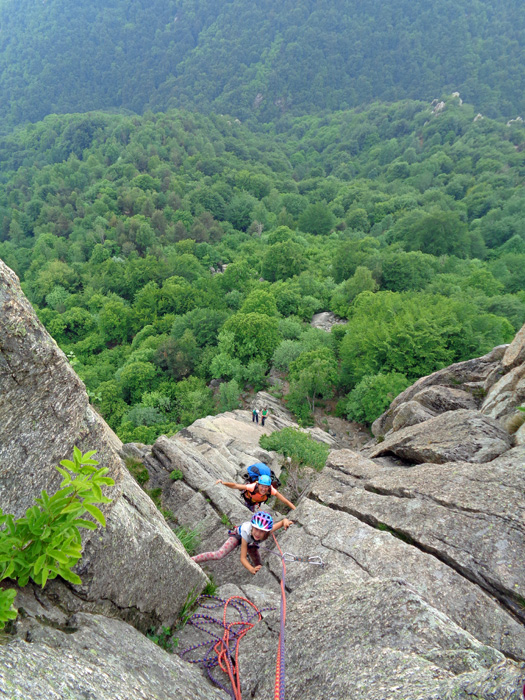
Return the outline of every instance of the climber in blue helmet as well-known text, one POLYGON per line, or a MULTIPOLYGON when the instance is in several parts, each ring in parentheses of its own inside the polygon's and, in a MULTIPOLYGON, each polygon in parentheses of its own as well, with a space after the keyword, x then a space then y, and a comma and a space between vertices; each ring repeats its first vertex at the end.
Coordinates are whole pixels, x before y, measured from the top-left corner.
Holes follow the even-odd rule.
POLYGON ((253 515, 252 519, 229 531, 229 538, 220 549, 214 552, 205 552, 192 557, 195 562, 200 564, 207 561, 222 559, 234 550, 237 546, 241 545, 240 562, 251 573, 255 575, 261 568, 261 561, 258 549, 259 543, 267 539, 271 533, 283 527, 287 529, 294 522, 285 518, 275 523, 270 513, 260 511, 253 515), (252 561, 253 566, 248 559, 248 554, 252 561))
POLYGON ((272 496, 274 496, 294 511, 296 507, 278 491, 272 485, 271 477, 265 474, 261 474, 256 482, 246 484, 240 484, 232 482, 228 482, 218 479, 215 484, 221 484, 230 488, 242 491, 242 496, 246 505, 252 512, 256 512, 260 508, 261 504, 266 502, 272 496))

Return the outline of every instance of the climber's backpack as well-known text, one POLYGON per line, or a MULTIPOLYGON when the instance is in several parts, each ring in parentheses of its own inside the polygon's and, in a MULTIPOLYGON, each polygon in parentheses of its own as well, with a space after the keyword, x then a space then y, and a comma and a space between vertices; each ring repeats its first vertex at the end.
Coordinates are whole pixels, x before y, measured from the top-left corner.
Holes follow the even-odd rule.
POLYGON ((250 465, 247 469, 247 473, 243 476, 245 483, 250 483, 257 482, 260 476, 264 474, 270 476, 272 480, 272 485, 276 490, 281 486, 281 482, 272 470, 265 464, 260 462, 250 465))

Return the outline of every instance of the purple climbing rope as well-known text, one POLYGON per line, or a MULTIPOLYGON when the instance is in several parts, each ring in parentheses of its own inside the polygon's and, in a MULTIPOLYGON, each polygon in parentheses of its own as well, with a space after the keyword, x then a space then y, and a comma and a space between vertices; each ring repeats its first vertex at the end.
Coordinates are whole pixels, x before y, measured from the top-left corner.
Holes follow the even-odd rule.
MULTIPOLYGON (((225 624, 223 620, 204 613, 194 613, 186 623, 206 634, 211 638, 189 647, 179 652, 179 656, 190 663, 199 664, 203 669, 212 683, 223 690, 234 700, 236 696, 233 688, 227 685, 228 676, 221 667, 216 649, 217 644, 223 642, 225 630, 228 630, 228 650, 226 655, 226 663, 232 672, 236 652, 237 642, 255 622, 262 612, 273 610, 275 608, 265 608, 258 610, 240 597, 229 601, 229 605, 237 612, 239 619, 235 624, 225 624), (202 650, 205 654, 196 658, 186 658, 198 650, 202 650), (217 678, 217 668, 222 674, 222 679, 217 678)), ((204 595, 199 598, 197 602, 203 610, 223 610, 228 601, 214 596, 204 595), (214 601, 204 605, 204 600, 214 601)))

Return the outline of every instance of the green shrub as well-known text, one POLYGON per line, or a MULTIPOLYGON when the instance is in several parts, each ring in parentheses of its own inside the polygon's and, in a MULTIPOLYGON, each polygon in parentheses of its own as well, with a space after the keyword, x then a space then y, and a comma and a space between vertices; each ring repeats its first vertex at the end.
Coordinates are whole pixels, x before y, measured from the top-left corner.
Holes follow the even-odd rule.
MULTIPOLYGON (((84 454, 75 446, 73 460, 61 460, 62 467, 56 467, 63 477, 60 488, 51 498, 44 489, 34 505, 28 509, 24 516, 15 520, 13 515, 5 514, 0 510, 0 580, 13 579, 22 587, 31 579, 43 588, 47 581, 58 576, 73 584, 81 584, 81 578, 71 570, 81 559, 82 544, 79 528, 97 529, 97 523, 105 527, 105 517, 96 504, 108 504, 112 500, 102 495, 102 486, 114 485, 114 480, 106 476, 108 468, 97 469, 98 462, 93 459, 94 450, 84 454), (86 513, 97 522, 83 518, 86 513)), ((13 589, 0 590, 0 630, 7 621, 16 618, 17 613, 12 607, 16 593, 13 589)))
POLYGON ((346 414, 349 420, 353 420, 357 422, 370 424, 386 410, 395 397, 409 386, 410 382, 405 375, 394 372, 384 374, 366 375, 348 395, 346 403, 346 414))
POLYGON ((282 430, 276 431, 269 435, 261 435, 259 442, 260 446, 264 449, 278 452, 300 464, 312 467, 317 470, 321 470, 325 465, 330 449, 326 444, 318 442, 311 438, 308 434, 294 428, 285 428, 282 430))
POLYGON ((239 408, 239 402, 241 391, 239 384, 234 378, 231 381, 221 384, 219 388, 219 411, 230 411, 239 408))
POLYGON ((183 479, 183 473, 181 470, 175 469, 170 474, 170 479, 174 481, 183 479))

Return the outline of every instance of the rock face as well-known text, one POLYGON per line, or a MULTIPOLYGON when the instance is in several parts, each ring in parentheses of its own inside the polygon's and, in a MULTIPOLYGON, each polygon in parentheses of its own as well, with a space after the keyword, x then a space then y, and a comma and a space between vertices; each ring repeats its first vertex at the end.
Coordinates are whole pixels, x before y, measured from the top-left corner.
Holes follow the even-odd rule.
MULTIPOLYGON (((198 551, 217 550, 227 538, 228 523, 239 524, 250 519, 251 515, 238 491, 216 484, 218 478, 243 484, 243 475, 250 464, 260 461, 265 463, 279 475, 281 470, 280 457, 275 453, 264 450, 259 446, 259 436, 288 427, 298 427, 292 420, 291 414, 266 393, 261 392, 256 396, 254 404, 261 408, 265 406, 269 409, 269 418, 264 427, 252 421, 251 412, 239 410, 197 420, 192 425, 169 438, 161 436, 151 448, 137 445, 124 445, 123 453, 141 461, 149 471, 150 479, 148 486, 162 488, 162 506, 173 512, 180 523, 199 532, 202 543, 198 551), (176 469, 182 474, 182 479, 172 481, 169 474, 176 469)), ((211 562, 205 567, 219 584, 232 581, 244 583, 251 580, 251 575, 241 567, 239 572, 239 555, 235 554, 220 562, 211 562)), ((315 439, 337 447, 337 441, 329 434, 317 428, 306 431, 315 439)), ((268 585, 275 587, 276 583, 267 572, 260 574, 258 581, 265 578, 268 585)), ((272 510, 268 504, 265 509, 272 510)))
MULTIPOLYGON (((409 584, 399 579, 374 579, 364 582, 347 572, 331 571, 295 591, 286 619, 286 697, 292 700, 319 697, 328 700, 356 699, 379 700, 448 700, 471 697, 504 700, 519 699, 520 671, 495 650, 482 644, 421 598, 409 584), (315 639, 315 644, 304 644, 308 639, 315 639)), ((271 697, 273 682, 271 673, 257 673, 258 661, 271 656, 277 645, 278 621, 274 618, 264 630, 251 631, 245 644, 240 667, 246 696, 261 700, 271 697)))
MULTIPOLYGON (((399 395, 391 404, 388 410, 373 423, 372 431, 375 436, 383 436, 393 429, 394 421, 399 410, 408 402, 414 400, 424 406, 429 413, 436 415, 444 411, 453 410, 457 408, 476 408, 480 405, 484 395, 490 388, 503 375, 502 360, 508 346, 499 346, 485 356, 454 364, 425 377, 421 378, 399 395), (465 404, 464 392, 468 392, 472 396, 475 406, 465 404), (428 390, 431 386, 434 390, 434 400, 429 400, 428 390), (460 387, 462 394, 456 393, 460 387)), ((403 422, 398 422, 396 429, 404 427, 403 422)))
POLYGON ((55 619, 54 626, 43 626, 36 621, 48 613, 28 591, 19 592, 19 605, 23 607, 26 616, 21 623, 23 633, 7 645, 2 646, 0 654, 0 696, 14 700, 61 700, 68 698, 75 700, 197 700, 225 700, 228 695, 207 685, 199 672, 173 654, 169 654, 132 627, 118 620, 98 615, 79 613, 63 619, 55 619))
MULTIPOLYGON (((286 698, 297 700, 519 700, 525 674, 525 437, 508 435, 504 422, 520 402, 524 338, 519 335, 512 345, 424 377, 400 395, 374 425, 375 434, 384 437, 360 452, 344 449, 323 430, 311 433, 332 447, 327 465, 304 493, 292 515, 294 525, 276 535, 287 557, 286 698)), ((20 295, 16 280, 3 269, 0 312, 8 321, 0 330, 0 411, 0 501, 20 513, 42 486, 53 482, 52 464, 70 452, 73 444, 97 449, 116 481, 106 529, 86 540, 81 588, 53 582, 42 592, 28 587, 18 595, 26 614, 16 622, 15 635, 0 651, 0 693, 13 698, 134 700, 138 698, 226 698, 224 692, 211 688, 195 669, 168 655, 127 624, 91 612, 160 619, 205 580, 203 572, 179 548, 155 508, 122 467, 117 451, 142 461, 150 473, 150 487, 161 487, 163 506, 172 510, 179 523, 202 533, 199 551, 216 550, 227 538, 229 526, 252 518, 236 492, 216 483, 218 478, 240 482, 248 464, 262 460, 278 472, 284 460, 258 445, 260 434, 294 424, 289 414, 266 395, 258 395, 255 405, 269 407, 271 416, 264 428, 252 422, 249 411, 236 411, 200 420, 171 438, 160 437, 153 446, 122 446, 90 408, 81 384, 20 295), (62 606, 51 605, 56 594, 62 606)), ((277 607, 281 562, 268 539, 261 552, 264 566, 254 577, 240 565, 238 549, 222 560, 202 565, 214 575, 221 596, 245 595, 263 608, 277 607)), ((280 612, 267 610, 263 619, 241 643, 240 666, 244 697, 265 700, 272 695, 280 612)), ((201 643, 195 628, 180 633, 189 644, 201 643)))
POLYGON ((448 461, 489 462, 511 447, 511 438, 496 421, 480 414, 476 411, 460 410, 447 412, 427 420, 391 433, 385 440, 367 451, 369 457, 379 457, 383 455, 393 454, 409 463, 421 463, 426 462, 443 463, 448 461))
POLYGON ((201 589, 206 581, 201 569, 190 560, 181 544, 151 501, 130 476, 119 457, 120 441, 90 406, 86 391, 65 357, 40 323, 21 291, 16 276, 0 260, 0 434, 0 502, 5 512, 22 515, 44 488, 50 493, 59 486, 61 478, 54 467, 60 460, 71 456, 74 444, 84 451, 94 449, 101 465, 106 466, 115 482, 110 494, 113 502, 105 507, 107 526, 105 530, 85 531, 83 544, 84 554, 78 570, 83 582, 82 586, 70 587, 56 581, 50 588, 72 610, 104 611, 131 621, 143 628, 155 621, 169 624, 183 605, 189 588, 201 589))

